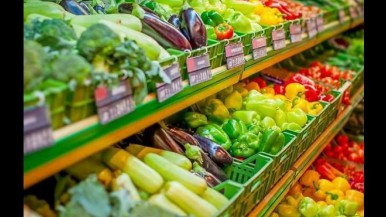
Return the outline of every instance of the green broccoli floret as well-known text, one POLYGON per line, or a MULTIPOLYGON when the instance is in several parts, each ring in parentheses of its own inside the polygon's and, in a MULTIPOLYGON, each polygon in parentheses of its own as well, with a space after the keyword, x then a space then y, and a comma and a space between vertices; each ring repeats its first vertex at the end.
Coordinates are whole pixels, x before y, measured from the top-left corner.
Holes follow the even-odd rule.
POLYGON ((96 71, 108 72, 109 70, 108 64, 106 62, 107 56, 112 55, 116 46, 118 46, 121 42, 119 35, 117 34, 105 25, 101 24, 94 24, 82 33, 76 45, 80 55, 84 56, 88 60, 92 63, 96 71))
POLYGON ((90 77, 90 75, 92 68, 89 62, 84 58, 77 54, 71 53, 69 54, 60 54, 52 61, 51 66, 52 73, 51 75, 54 79, 65 82, 69 82, 74 79, 78 83, 83 83, 86 79, 90 77))
POLYGON ((58 19, 53 19, 39 20, 38 18, 34 18, 30 23, 25 26, 24 30, 28 31, 24 33, 24 37, 35 40, 41 44, 50 48, 50 50, 54 51, 69 50, 73 49, 76 43, 76 36, 75 32, 69 24, 68 22, 58 19))
POLYGON ((40 44, 34 41, 30 40, 24 40, 24 91, 29 92, 36 88, 38 84, 42 81, 43 77, 48 70, 47 69, 48 55, 40 44))

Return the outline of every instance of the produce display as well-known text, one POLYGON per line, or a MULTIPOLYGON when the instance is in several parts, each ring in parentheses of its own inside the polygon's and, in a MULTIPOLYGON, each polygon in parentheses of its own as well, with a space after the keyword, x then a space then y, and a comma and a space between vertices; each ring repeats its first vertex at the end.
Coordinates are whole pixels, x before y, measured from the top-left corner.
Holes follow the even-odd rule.
MULTIPOLYGON (((31 159, 23 175, 44 173, 43 168, 53 167, 55 172, 47 172, 47 176, 30 178, 25 182, 24 207, 25 216, 50 217, 109 217, 144 216, 183 217, 248 216, 266 196, 271 207, 265 208, 263 216, 306 217, 339 216, 355 217, 364 216, 364 146, 363 131, 363 105, 353 108, 360 100, 364 74, 364 30, 351 30, 339 35, 332 30, 345 27, 344 21, 337 22, 340 10, 361 10, 363 2, 351 0, 170 0, 57 0, 24 0, 23 6, 24 82, 24 159, 31 159), (308 49, 284 59, 288 51, 305 44, 291 42, 293 24, 300 24, 302 40, 315 40, 305 36, 309 20, 319 27, 320 18, 324 22, 322 30, 318 29, 316 37, 324 37, 324 32, 335 36, 308 49), (274 185, 282 185, 281 178, 290 180, 292 186, 285 198, 274 208, 279 201, 272 201, 272 195, 281 194, 274 185), (317 138, 327 132, 339 132, 334 139, 325 145, 317 138), (296 162, 304 162, 301 179, 295 179, 296 162), (314 150, 308 157, 307 150, 325 146, 319 157, 314 150), (349 120, 346 126, 337 128, 336 119, 349 120), (274 44, 281 40, 289 47, 279 50, 274 44), (57 168, 55 156, 62 156, 65 163, 57 168), (81 147, 91 152, 86 155, 75 154, 81 147), (44 158, 51 154, 49 162, 44 158)), ((357 20, 346 12, 347 24, 357 20)))

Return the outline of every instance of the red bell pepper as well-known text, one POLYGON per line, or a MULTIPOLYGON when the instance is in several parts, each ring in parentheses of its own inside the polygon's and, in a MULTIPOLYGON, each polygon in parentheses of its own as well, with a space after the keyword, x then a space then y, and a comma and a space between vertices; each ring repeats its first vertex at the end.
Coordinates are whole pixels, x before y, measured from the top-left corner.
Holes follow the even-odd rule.
POLYGON ((328 102, 332 102, 335 98, 332 94, 325 94, 327 95, 322 95, 321 98, 322 101, 328 102))
POLYGON ((347 144, 349 143, 349 137, 347 135, 341 134, 335 137, 335 141, 340 145, 347 144))
POLYGON ((266 87, 267 85, 265 80, 260 77, 258 77, 251 80, 257 83, 258 83, 259 87, 262 88, 266 87))
POLYGON ((285 93, 285 87, 282 85, 275 84, 274 87, 275 94, 280 94, 284 95, 285 93))
POLYGON ((318 89, 313 86, 308 84, 304 84, 303 86, 304 86, 306 91, 305 92, 305 98, 310 102, 319 101, 321 98, 321 93, 318 89))
POLYGON ((228 39, 232 38, 234 33, 233 27, 227 23, 222 23, 218 25, 214 28, 214 29, 217 39, 217 40, 221 40, 228 39))

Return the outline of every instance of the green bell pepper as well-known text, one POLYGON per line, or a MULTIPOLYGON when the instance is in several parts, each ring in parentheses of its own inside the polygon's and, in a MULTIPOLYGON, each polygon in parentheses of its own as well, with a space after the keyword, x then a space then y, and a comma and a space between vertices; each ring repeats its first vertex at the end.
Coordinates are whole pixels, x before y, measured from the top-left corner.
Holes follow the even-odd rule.
POLYGON ((205 11, 202 13, 201 14, 201 18, 203 22, 207 25, 213 26, 214 27, 224 22, 223 18, 220 14, 213 10, 209 10, 211 11, 205 11))
POLYGON ((228 110, 221 100, 217 99, 212 99, 208 101, 204 109, 204 113, 207 115, 208 115, 209 119, 216 122, 222 122, 229 118, 230 115, 228 110))
POLYGON ((270 151, 269 152, 269 153, 274 155, 281 151, 285 144, 285 137, 283 133, 279 133, 279 134, 270 151))
POLYGON ((301 109, 299 108, 295 108, 288 112, 287 113, 287 120, 290 124, 292 121, 293 123, 297 123, 300 127, 303 127, 307 122, 307 116, 305 112, 301 109))
POLYGON ((268 116, 267 116, 263 118, 261 122, 262 122, 262 123, 265 128, 266 129, 271 128, 277 125, 276 124, 276 123, 274 119, 268 116))
POLYGON ((228 150, 232 144, 230 139, 227 134, 219 125, 212 123, 211 123, 204 126, 197 128, 197 129, 196 133, 199 135, 207 138, 210 139, 220 145, 226 150, 228 150))
POLYGON ((228 135, 231 140, 235 139, 247 132, 247 128, 245 124, 242 121, 234 119, 228 119, 223 123, 222 128, 227 135, 228 135))
POLYGON ((191 145, 187 143, 187 144, 184 145, 185 151, 185 155, 188 159, 197 161, 201 164, 203 163, 203 159, 201 153, 202 151, 200 147, 193 145, 191 145))
POLYGON ((228 20, 237 12, 233 9, 231 8, 227 8, 223 11, 222 15, 223 19, 228 20))
POLYGON ((270 152, 276 141, 279 135, 280 131, 280 129, 276 128, 268 128, 267 130, 266 128, 262 134, 262 137, 260 141, 259 147, 259 151, 270 153, 270 152))
POLYGON ((260 120, 260 116, 254 111, 236 111, 232 114, 232 118, 243 121, 246 124, 250 124, 252 123, 260 120))
POLYGON ((275 124, 281 128, 283 128, 282 126, 286 121, 287 123, 287 116, 285 112, 283 110, 279 109, 276 112, 274 119, 274 121, 277 123, 275 124))
POLYGON ((305 217, 313 217, 317 216, 318 210, 319 212, 318 208, 319 208, 317 204, 314 200, 309 197, 305 197, 300 201, 299 206, 299 210, 301 214, 305 217))
POLYGON ((157 3, 158 1, 158 3, 167 5, 171 7, 182 7, 182 6, 184 2, 184 0, 156 0, 157 3))
POLYGON ((328 205, 326 206, 319 206, 319 208, 318 217, 335 217, 335 209, 334 205, 328 205))
POLYGON ((281 127, 282 131, 286 130, 290 130, 295 132, 299 132, 303 129, 302 128, 299 124, 295 123, 288 123, 286 122, 282 124, 281 127))
POLYGON ((355 215, 358 210, 359 206, 357 202, 348 200, 339 200, 341 201, 337 201, 335 205, 335 209, 337 213, 337 214, 349 216, 355 215))
POLYGON ((207 38, 209 39, 216 40, 217 38, 216 34, 215 33, 214 27, 209 25, 205 25, 205 26, 207 33, 207 38))
POLYGON ((186 112, 184 115, 184 119, 187 124, 192 128, 196 128, 200 126, 206 125, 208 123, 207 118, 206 116, 200 113, 196 112, 186 112))
POLYGON ((260 120, 259 122, 257 121, 252 123, 248 125, 247 126, 248 133, 249 132, 256 134, 256 135, 263 132, 265 128, 260 120))
POLYGON ((250 33, 254 32, 253 26, 252 25, 249 19, 241 13, 239 12, 235 12, 232 17, 231 16, 228 20, 229 24, 233 27, 234 31, 242 33, 250 33))
POLYGON ((224 99, 224 104, 229 110, 233 111, 237 110, 236 111, 241 109, 243 104, 242 97, 240 93, 238 91, 234 90, 233 92, 224 99))
POLYGON ((275 100, 271 99, 264 99, 262 100, 250 100, 246 102, 245 106, 247 110, 250 110, 255 111, 260 115, 263 117, 270 116, 268 117, 274 118, 276 114, 277 108, 277 104, 275 100))
POLYGON ((253 2, 244 1, 236 0, 224 0, 223 2, 228 8, 232 8, 235 10, 240 12, 244 14, 249 14, 253 12, 258 4, 259 3, 253 2))
POLYGON ((263 99, 267 99, 268 98, 261 93, 256 90, 250 90, 246 96, 245 95, 244 101, 247 102, 253 100, 259 101, 259 100, 263 99))
POLYGON ((257 153, 259 143, 261 136, 261 134, 256 135, 252 133, 248 132, 242 135, 234 141, 230 149, 230 154, 235 157, 241 157, 246 158, 251 156, 257 153))

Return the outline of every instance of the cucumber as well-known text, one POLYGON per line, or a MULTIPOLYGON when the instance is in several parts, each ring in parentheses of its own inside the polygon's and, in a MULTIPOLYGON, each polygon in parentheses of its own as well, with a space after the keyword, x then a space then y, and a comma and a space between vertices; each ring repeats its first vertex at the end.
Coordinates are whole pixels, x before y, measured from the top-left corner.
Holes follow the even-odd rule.
POLYGON ((134 201, 140 201, 141 199, 139 194, 133 183, 129 176, 125 173, 121 173, 118 177, 114 178, 111 184, 111 189, 114 191, 118 191, 122 189, 129 191, 131 198, 134 201))
POLYGON ((201 195, 202 198, 213 205, 217 208, 220 209, 224 207, 229 201, 226 197, 217 191, 213 189, 208 187, 205 192, 201 195))
POLYGON ((171 181, 166 183, 165 188, 165 196, 170 200, 177 205, 182 209, 189 214, 191 214, 196 217, 210 217, 214 215, 217 211, 216 207, 211 204, 192 192, 181 184, 175 181, 171 181))
POLYGON ((145 163, 159 173, 165 180, 170 181, 177 181, 193 192, 197 194, 201 194, 207 189, 207 185, 204 179, 193 174, 188 171, 181 168, 170 162, 161 156, 153 153, 149 153, 143 159, 145 163))
POLYGON ((51 18, 64 19, 66 14, 66 12, 63 7, 58 4, 52 2, 38 1, 30 1, 23 4, 24 11, 24 20, 31 14, 38 14, 46 16, 51 18))
POLYGON ((98 14, 94 15, 80 16, 75 16, 71 19, 71 23, 86 27, 87 28, 94 24, 98 23, 101 20, 106 20, 119 24, 136 31, 140 32, 142 29, 142 24, 140 20, 136 17, 132 15, 128 14, 98 14))
POLYGON ((100 20, 99 23, 101 23, 109 27, 110 28, 120 36, 123 41, 125 38, 136 41, 139 47, 140 46, 145 51, 147 58, 148 56, 150 60, 158 60, 158 59, 160 55, 160 51, 161 49, 159 44, 152 38, 140 32, 131 29, 119 24, 106 20, 100 20))
POLYGON ((109 147, 103 153, 103 160, 107 165, 113 169, 119 169, 128 174, 132 180, 134 184, 149 193, 154 193, 158 191, 162 186, 164 182, 161 176, 155 171, 147 165, 140 160, 129 153, 121 149, 117 148, 109 147))
POLYGON ((151 196, 148 200, 149 203, 160 207, 173 213, 179 216, 186 216, 187 214, 176 205, 169 200, 164 194, 160 193, 161 194, 156 194, 151 196))

